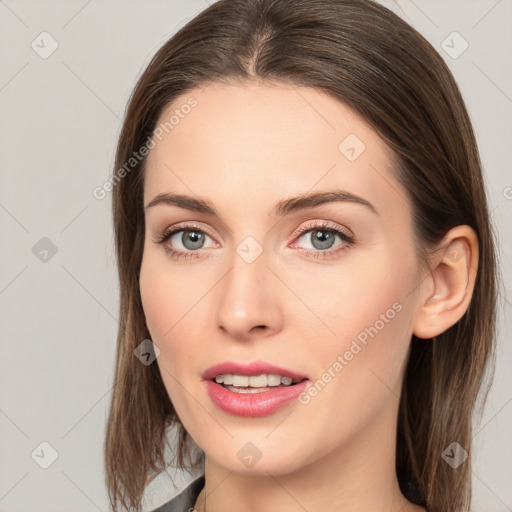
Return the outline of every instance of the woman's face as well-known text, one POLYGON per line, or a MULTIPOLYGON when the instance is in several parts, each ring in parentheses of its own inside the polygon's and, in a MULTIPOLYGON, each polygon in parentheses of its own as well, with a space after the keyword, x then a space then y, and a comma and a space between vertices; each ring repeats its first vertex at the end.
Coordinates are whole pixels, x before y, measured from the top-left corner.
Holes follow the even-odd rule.
POLYGON ((411 210, 406 193, 391 172, 391 152, 375 132, 346 106, 320 91, 305 87, 215 84, 183 94, 161 117, 162 124, 174 118, 158 136, 148 158, 144 190, 146 229, 140 288, 148 329, 160 352, 157 362, 166 388, 184 427, 212 461, 234 472, 285 474, 340 454, 352 461, 365 460, 365 464, 394 461, 395 428, 403 372, 418 306, 418 287, 422 275, 414 249, 411 210), (288 386, 291 378, 305 381, 288 386))

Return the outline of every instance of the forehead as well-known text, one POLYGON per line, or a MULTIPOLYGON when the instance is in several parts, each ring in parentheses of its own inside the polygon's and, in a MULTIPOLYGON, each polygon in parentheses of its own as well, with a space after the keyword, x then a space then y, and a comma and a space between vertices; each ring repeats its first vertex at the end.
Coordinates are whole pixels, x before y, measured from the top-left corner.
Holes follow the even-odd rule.
POLYGON ((252 200, 274 199, 310 191, 314 189, 343 188, 377 202, 386 190, 396 196, 396 186, 389 187, 389 180, 393 179, 389 172, 392 156, 391 150, 371 127, 351 109, 325 92, 313 88, 280 84, 268 85, 257 84, 243 85, 211 84, 207 86, 192 89, 177 98, 162 113, 157 126, 159 137, 153 137, 155 144, 148 157, 145 180, 145 202, 158 193, 171 191, 217 198, 220 202, 235 201, 234 192, 240 197, 240 207, 247 208, 252 200))

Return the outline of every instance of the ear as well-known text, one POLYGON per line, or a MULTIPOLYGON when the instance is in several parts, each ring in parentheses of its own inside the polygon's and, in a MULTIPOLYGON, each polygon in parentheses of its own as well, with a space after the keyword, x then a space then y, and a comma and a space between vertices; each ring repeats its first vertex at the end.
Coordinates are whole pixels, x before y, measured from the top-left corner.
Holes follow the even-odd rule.
POLYGON ((413 334, 419 338, 427 339, 439 335, 455 324, 465 313, 471 300, 477 275, 479 252, 478 239, 473 229, 465 224, 454 228, 447 233, 434 252, 431 258, 431 273, 421 282, 418 308, 413 325, 413 334))

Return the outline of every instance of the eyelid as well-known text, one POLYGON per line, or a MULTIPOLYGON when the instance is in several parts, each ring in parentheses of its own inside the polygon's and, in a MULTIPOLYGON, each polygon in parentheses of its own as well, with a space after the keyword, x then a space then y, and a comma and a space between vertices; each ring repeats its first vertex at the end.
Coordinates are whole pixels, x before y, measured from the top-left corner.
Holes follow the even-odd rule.
POLYGON ((208 228, 206 228, 202 225, 193 221, 185 221, 164 229, 161 235, 157 235, 157 239, 153 241, 156 243, 163 243, 162 241, 171 237, 179 231, 194 230, 200 231, 204 233, 217 243, 218 243, 215 238, 211 233, 208 228))
MULTIPOLYGON (((292 234, 292 242, 311 231, 330 231, 339 237, 343 243, 338 247, 324 251, 312 249, 299 249, 305 256, 322 259, 336 258, 340 252, 346 250, 356 242, 356 238, 351 230, 334 222, 317 219, 312 219, 301 226, 292 234)), ((209 231, 209 229, 194 221, 185 221, 164 229, 162 234, 158 236, 154 242, 164 246, 165 251, 173 258, 178 259, 200 258, 204 256, 201 249, 186 251, 167 246, 167 242, 177 233, 184 231, 191 231, 196 230, 205 234, 213 240, 214 244, 219 245, 215 238, 209 231)))
POLYGON ((355 236, 353 232, 349 229, 345 227, 332 222, 324 220, 317 219, 315 220, 308 221, 297 229, 292 236, 293 240, 299 236, 303 235, 306 232, 312 230, 331 230, 338 231, 344 234, 349 239, 355 240, 355 236))
MULTIPOLYGON (((318 230, 325 229, 331 229, 342 232, 344 234, 349 238, 354 239, 354 233, 346 227, 324 220, 317 219, 308 221, 293 232, 292 237, 292 242, 296 238, 302 235, 309 230, 318 229, 318 230)), ((166 237, 182 230, 191 230, 196 229, 206 234, 211 238, 215 240, 215 238, 208 229, 204 227, 201 224, 194 221, 184 221, 163 230, 162 234, 158 236, 156 242, 166 237)))

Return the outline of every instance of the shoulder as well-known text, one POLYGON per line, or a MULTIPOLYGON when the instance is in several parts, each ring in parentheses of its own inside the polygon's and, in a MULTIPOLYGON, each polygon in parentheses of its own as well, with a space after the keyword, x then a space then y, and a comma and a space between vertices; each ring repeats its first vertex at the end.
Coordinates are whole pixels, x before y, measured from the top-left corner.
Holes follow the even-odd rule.
POLYGON ((188 512, 193 509, 197 498, 204 486, 205 480, 203 475, 194 480, 176 496, 156 509, 155 509, 150 512, 188 512))

